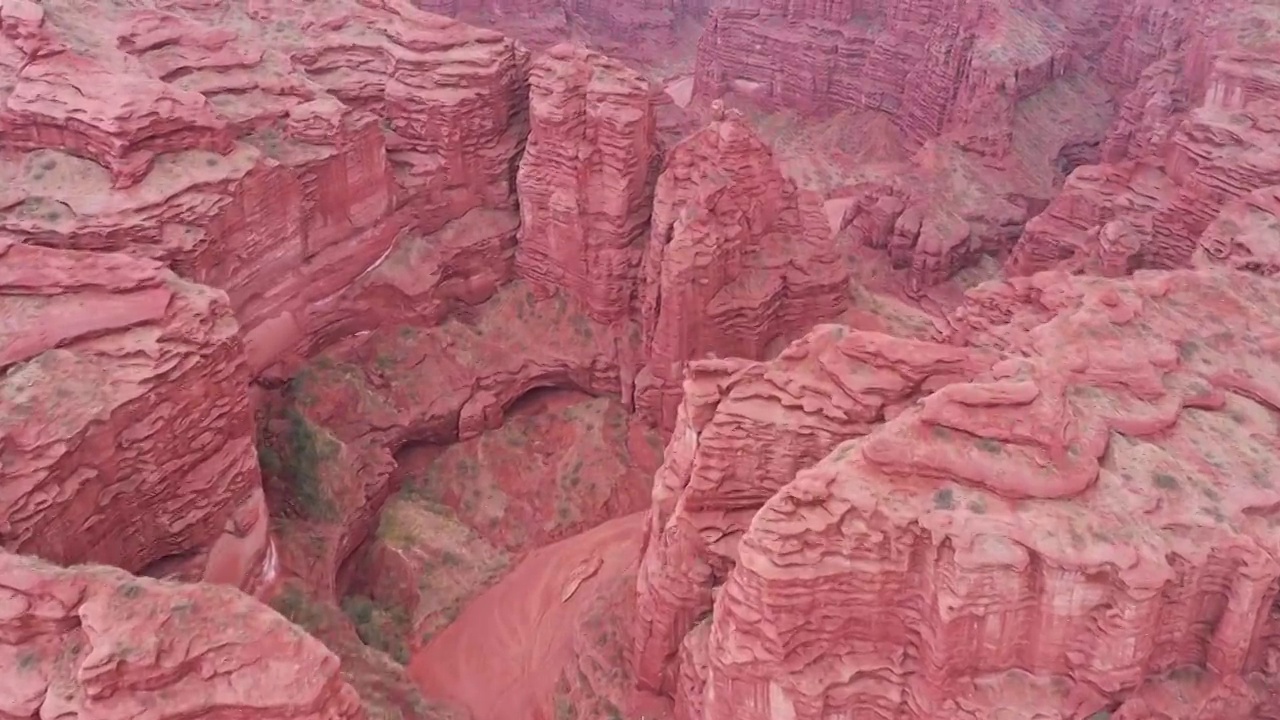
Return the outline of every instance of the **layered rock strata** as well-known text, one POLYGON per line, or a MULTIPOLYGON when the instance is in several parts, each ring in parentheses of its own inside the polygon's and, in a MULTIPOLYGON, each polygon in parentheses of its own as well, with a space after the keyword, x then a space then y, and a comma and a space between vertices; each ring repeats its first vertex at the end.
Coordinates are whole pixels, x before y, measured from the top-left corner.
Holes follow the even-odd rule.
POLYGON ((251 717, 275 720, 314 718, 364 720, 357 695, 341 676, 338 660, 316 640, 269 609, 234 589, 206 584, 176 584, 135 577, 115 568, 87 565, 63 569, 30 557, 20 557, 0 550, 0 589, 6 600, 0 619, 0 713, 12 718, 75 717, 90 720, 122 720, 145 717, 162 720, 197 717, 251 717))
POLYGON ((635 405, 664 428, 674 427, 684 363, 710 353, 758 359, 789 335, 840 312, 847 300, 848 269, 836 248, 817 196, 800 191, 782 173, 769 148, 736 112, 721 113, 712 123, 672 148, 657 183, 651 229, 644 257, 640 305, 645 363, 635 380, 635 405))
MULTIPOLYGON (((188 278, 225 289, 244 328, 252 369, 261 370, 292 349, 311 352, 330 339, 329 326, 348 319, 347 333, 367 328, 366 307, 346 310, 341 293, 384 258, 400 235, 436 233, 475 212, 509 213, 511 220, 488 220, 490 234, 504 227, 511 245, 515 228, 513 165, 525 135, 525 52, 508 38, 418 11, 405 2, 284 4, 276 2, 196 4, 177 15, 164 8, 105 3, 84 14, 72 2, 39 4, 14 0, 4 5, 1 70, 12 87, 0 111, 7 190, 0 198, 0 232, 18 233, 29 242, 80 249, 113 250, 163 261, 188 278)), ((395 291, 376 289, 361 294, 384 293, 397 311, 395 291)))
POLYGON ((1280 183, 1280 157, 1276 150, 1280 127, 1280 85, 1275 81, 1280 55, 1271 39, 1280 21, 1266 4, 1242 0, 1219 7, 1196 2, 1172 11, 1141 3, 1132 10, 1158 43, 1107 59, 1117 74, 1135 81, 1103 146, 1103 164, 1078 168, 1045 212, 1030 222, 1007 264, 1010 272, 1025 274, 1047 269, 1065 260, 1087 269, 1128 272, 1141 268, 1188 267, 1203 243, 1209 256, 1226 252, 1220 229, 1209 231, 1219 215, 1238 212, 1238 203, 1250 203, 1255 210, 1267 205, 1246 199, 1252 193, 1280 183), (1107 234, 1135 233, 1134 242, 1114 245, 1107 234))
POLYGON ((699 42, 695 73, 695 95, 712 98, 729 91, 747 95, 765 106, 823 112, 842 107, 859 107, 888 112, 910 143, 918 144, 951 128, 970 124, 1008 127, 1015 101, 1031 95, 1068 70, 1073 46, 1068 26, 1059 15, 1029 3, 1001 3, 978 0, 951 3, 886 1, 869 3, 840 2, 821 5, 754 0, 715 7, 699 42))
MULTIPOLYGON (((953 321, 953 342, 984 348, 986 368, 967 381, 945 384, 862 437, 847 440, 810 467, 770 480, 781 487, 751 518, 735 544, 736 562, 716 589, 713 611, 684 639, 678 684, 681 717, 741 718, 858 716, 980 718, 997 712, 1029 718, 1050 708, 1063 718, 1114 710, 1116 717, 1268 717, 1280 711, 1264 678, 1280 666, 1280 635, 1272 609, 1280 583, 1280 490, 1273 484, 1278 391, 1274 386, 1275 312, 1280 295, 1269 279, 1231 271, 1183 271, 1116 280, 1049 274, 982 286, 953 321)), ((804 388, 824 377, 812 364, 809 370, 775 374, 778 386, 804 388)), ((723 401, 701 413, 705 423, 731 419, 723 401)), ((768 443, 740 462, 765 464, 777 443, 768 443)), ((756 413, 782 412, 783 403, 758 396, 756 413)), ((814 400, 815 421, 832 414, 814 400)), ((858 375, 830 367, 834 381, 858 375)))
POLYGON ((608 322, 630 315, 652 206, 653 185, 661 158, 657 144, 652 85, 638 73, 602 55, 573 45, 557 45, 535 59, 530 72, 530 133, 517 177, 521 219, 517 260, 518 274, 545 292, 565 291, 582 301, 593 318, 608 322))
POLYGON ((0 416, 0 540, 5 548, 60 563, 107 562, 133 572, 179 573, 194 580, 204 577, 239 585, 251 581, 267 550, 260 481, 247 388, 250 379, 237 323, 224 293, 180 280, 157 262, 122 256, 18 245, 0 239, 0 416), (235 544, 237 534, 248 541, 235 544))
POLYGON ((819 460, 842 440, 866 434, 928 390, 968 376, 983 366, 981 352, 822 325, 769 361, 703 360, 689 364, 675 430, 656 477, 638 586, 638 631, 635 639, 636 679, 642 686, 671 693, 676 689, 680 669, 677 652, 697 621, 711 611, 714 591, 737 562, 738 543, 757 511, 800 470, 819 460), (743 451, 744 442, 761 450, 743 451))

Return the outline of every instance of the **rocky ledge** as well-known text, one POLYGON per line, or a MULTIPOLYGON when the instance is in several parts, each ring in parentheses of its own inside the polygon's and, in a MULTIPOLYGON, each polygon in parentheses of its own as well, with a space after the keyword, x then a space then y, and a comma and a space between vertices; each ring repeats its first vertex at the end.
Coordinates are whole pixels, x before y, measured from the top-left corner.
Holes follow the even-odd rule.
POLYGON ((652 683, 674 686, 680 718, 829 717, 831 712, 882 717, 982 718, 1001 708, 1012 717, 1082 717, 1105 710, 1132 717, 1256 717, 1278 712, 1269 680, 1280 662, 1280 627, 1271 608, 1280 585, 1280 488, 1275 487, 1277 306, 1280 292, 1269 279, 1243 273, 1183 271, 1117 281, 1052 273, 978 287, 953 321, 950 343, 927 348, 832 327, 817 330, 770 363, 701 362, 693 364, 680 411, 682 429, 658 478, 640 593, 638 675, 652 683), (1179 695, 1159 689, 1170 683, 1187 688, 1179 695))

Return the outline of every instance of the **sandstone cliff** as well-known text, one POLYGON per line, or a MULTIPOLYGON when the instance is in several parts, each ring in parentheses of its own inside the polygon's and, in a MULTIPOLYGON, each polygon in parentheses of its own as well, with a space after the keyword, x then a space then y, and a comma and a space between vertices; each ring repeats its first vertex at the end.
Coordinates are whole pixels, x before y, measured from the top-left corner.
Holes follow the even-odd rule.
MULTIPOLYGON (((72 2, 40 4, 10 0, 0 21, 0 70, 10 87, 0 108, 0 146, 9 151, 0 167, 7 186, 0 198, 0 232, 18 233, 33 243, 81 249, 112 250, 164 261, 186 278, 225 289, 244 328, 251 369, 260 371, 291 349, 309 352, 333 338, 324 330, 347 320, 347 334, 369 324, 368 305, 349 309, 340 294, 388 254, 393 242, 404 233, 430 235, 475 212, 509 213, 511 221, 485 221, 491 235, 506 224, 507 245, 514 244, 514 189, 510 172, 525 135, 524 65, 528 55, 505 37, 420 12, 404 2, 238 3, 195 4, 179 13, 134 4, 102 3, 85 13, 72 2)), ((382 290, 395 313, 399 288, 382 290)))
POLYGON ((239 584, 250 583, 266 552, 265 518, 252 515, 262 502, 247 389, 249 378, 237 325, 223 292, 184 282, 153 261, 0 242, 0 395, 1 541, 5 548, 60 563, 107 562, 133 572, 182 573, 193 580, 205 577, 211 555, 227 529, 235 533, 238 516, 259 526, 240 529, 253 540, 214 570, 214 579, 239 584))
POLYGON ((645 251, 640 302, 645 364, 636 378, 635 397, 637 407, 666 429, 674 426, 684 362, 710 353, 758 359, 780 342, 841 311, 847 299, 848 268, 838 252, 816 196, 801 192, 782 174, 768 146, 734 112, 717 119, 673 148, 657 181, 649 241, 645 251))
MULTIPOLYGON (((737 558, 702 596, 716 596, 714 610, 683 638, 677 686, 680 717, 823 717, 835 713, 906 717, 980 718, 998 709, 1012 717, 1081 717, 1109 709, 1118 717, 1260 717, 1276 713, 1274 690, 1263 683, 1280 661, 1272 603, 1280 583, 1273 416, 1280 400, 1272 380, 1277 288, 1266 278, 1235 272, 1177 272, 1117 281, 1052 274, 982 286, 954 321, 953 342, 982 348, 982 370, 967 380, 943 385, 859 439, 857 425, 841 430, 848 439, 807 469, 759 476, 759 493, 781 486, 759 511, 736 522, 708 522, 694 538, 717 538, 737 558)), ((774 386, 802 388, 825 381, 857 388, 854 368, 809 363, 775 375, 774 386)), ((743 411, 689 400, 686 412, 693 423, 729 423, 743 411)), ((675 504, 660 473, 653 516, 694 504, 691 482, 675 504)), ((682 632, 698 619, 677 605, 658 620, 682 632)), ((771 463, 775 443, 752 444, 741 465, 771 463)), ((828 423, 835 407, 816 400, 791 411, 828 423)), ((787 405, 756 393, 752 412, 766 418, 787 405)), ((655 616, 642 613, 638 639, 649 637, 655 616)), ((825 330, 793 346, 796 352, 834 332, 825 330)), ((641 597, 656 595, 642 576, 641 597)), ((796 443, 821 436, 801 431, 796 443)))
POLYGON ((982 367, 981 355, 965 349, 902 339, 876 333, 851 332, 835 325, 819 327, 768 362, 698 360, 689 366, 675 430, 656 478, 638 587, 639 624, 636 639, 636 680, 646 687, 674 692, 680 669, 676 652, 697 621, 711 610, 713 593, 737 561, 738 544, 756 512, 799 471, 819 460, 843 440, 868 433, 928 389, 968 376, 982 367))
MULTIPOLYGON (((1077 268, 1116 274, 1138 269, 1187 267, 1203 243, 1208 254, 1220 256, 1230 250, 1219 230, 1208 230, 1220 214, 1235 213, 1248 194, 1280 183, 1280 157, 1276 151, 1280 130, 1280 87, 1274 79, 1280 64, 1273 38, 1280 21, 1265 4, 1242 0, 1225 4, 1192 3, 1167 7, 1160 3, 1137 3, 1129 10, 1103 65, 1119 80, 1135 82, 1103 146, 1103 164, 1079 168, 1044 212, 1030 222, 1007 264, 1010 272, 1023 274, 1050 268, 1065 260, 1077 268), (1118 235, 1133 235, 1131 239, 1117 242, 1118 235)), ((1267 205, 1252 202, 1255 211, 1267 205)))
POLYGON ((530 72, 530 133, 517 178, 521 218, 517 263, 518 273, 547 294, 560 290, 582 300, 591 316, 605 322, 630 316, 652 204, 653 185, 660 158, 656 135, 653 95, 655 91, 641 75, 602 55, 572 45, 558 45, 537 57, 530 72))

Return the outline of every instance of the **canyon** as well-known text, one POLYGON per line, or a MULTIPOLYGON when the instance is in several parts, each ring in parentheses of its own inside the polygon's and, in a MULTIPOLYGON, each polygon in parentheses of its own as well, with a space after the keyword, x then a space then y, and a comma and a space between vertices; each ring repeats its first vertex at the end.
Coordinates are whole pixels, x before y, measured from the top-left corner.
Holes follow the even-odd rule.
POLYGON ((1280 718, 1280 284, 1280 10, 1266 0, 924 0, 648 2, 329 0, 0 0, 0 676, 0 718, 290 718, 503 720, 1184 719, 1280 718))

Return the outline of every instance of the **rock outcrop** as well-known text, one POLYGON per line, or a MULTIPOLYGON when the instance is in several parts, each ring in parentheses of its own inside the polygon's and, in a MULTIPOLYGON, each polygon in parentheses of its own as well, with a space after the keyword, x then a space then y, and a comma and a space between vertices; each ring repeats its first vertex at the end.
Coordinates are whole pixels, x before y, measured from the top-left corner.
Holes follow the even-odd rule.
POLYGON ((1280 182, 1280 86, 1275 79, 1280 60, 1273 38, 1280 21, 1265 5, 1242 0, 1224 5, 1194 3, 1173 7, 1151 3, 1136 3, 1129 12, 1131 22, 1145 29, 1131 37, 1118 30, 1116 52, 1107 54, 1104 65, 1120 80, 1135 82, 1104 144, 1101 164, 1078 168, 1046 210, 1030 222, 1007 264, 1010 273, 1027 274, 1057 266, 1063 260, 1085 269, 1127 273, 1140 268, 1180 268, 1190 266, 1203 242, 1209 255, 1227 252, 1220 228, 1209 231, 1219 214, 1239 212, 1238 201, 1259 210, 1268 205, 1246 197, 1280 182), (1108 239, 1133 230, 1134 240, 1117 246, 1108 239))
POLYGON ((727 91, 746 94, 765 106, 823 112, 843 107, 861 107, 889 113, 908 141, 916 145, 956 126, 1009 127, 1013 105, 1067 71, 1073 49, 1072 35, 1062 17, 1032 3, 971 0, 950 3, 891 0, 821 4, 752 0, 715 7, 699 43, 695 74, 695 95, 714 98, 727 91))
MULTIPOLYGON (((1280 489, 1273 483, 1279 390, 1273 384, 1280 290, 1267 278, 1231 271, 1180 271, 1113 280, 1052 273, 981 286, 953 323, 951 352, 989 353, 971 379, 942 385, 860 438, 855 433, 810 467, 766 480, 782 488, 720 541, 737 556, 713 594, 714 610, 684 637, 678 676, 678 715, 689 718, 822 717, 838 714, 933 718, 1032 717, 1078 718, 1109 710, 1116 717, 1268 717, 1280 710, 1266 678, 1280 666, 1280 627, 1271 609, 1280 586, 1280 489)), ((772 375, 774 387, 806 388, 825 379, 854 387, 860 372, 810 362, 772 375)), ((789 411, 785 402, 755 393, 750 407, 757 416, 808 411, 814 422, 829 422, 839 405, 816 399, 789 411)), ((741 466, 766 465, 786 440, 739 449, 741 466)), ((692 422, 728 422, 734 413, 724 401, 696 413, 692 398, 687 404, 692 422)), ((640 639, 653 627, 651 615, 640 622, 640 639)))
POLYGON ((767 144, 735 113, 730 111, 673 148, 658 179, 650 235, 644 258, 640 313, 643 330, 643 366, 635 380, 635 405, 664 428, 673 428, 680 399, 684 363, 708 354, 757 358, 820 321, 838 315, 847 301, 848 266, 837 250, 817 196, 800 191, 782 173, 767 144))
POLYGON ((653 199, 653 186, 661 157, 657 143, 653 97, 656 90, 638 73, 602 55, 573 45, 557 45, 535 59, 530 72, 530 133, 517 178, 521 219, 516 263, 519 275, 547 294, 560 290, 580 299, 591 316, 606 323, 631 314, 653 199))
POLYGON ((656 477, 638 586, 639 623, 636 638, 636 680, 646 688, 672 693, 680 676, 677 654, 686 636, 712 608, 712 593, 736 563, 738 543, 757 511, 799 471, 818 461, 842 440, 867 434, 925 391, 970 376, 983 367, 980 354, 964 349, 829 326, 819 327, 768 362, 706 360, 690 363, 675 429, 656 477))
MULTIPOLYGON (((102 3, 85 12, 70 0, 41 4, 12 0, 5 3, 0 70, 11 89, 0 108, 0 146, 10 152, 0 164, 7 187, 0 199, 0 230, 38 244, 130 254, 160 260, 188 279, 225 289, 244 328, 251 367, 256 373, 295 348, 305 354, 334 339, 329 327, 347 319, 346 334, 377 320, 367 303, 353 310, 340 294, 384 258, 402 235, 432 235, 473 213, 509 213, 511 221, 488 221, 481 237, 503 228, 514 245, 515 209, 512 166, 525 138, 525 52, 506 37, 422 12, 399 0, 377 3, 198 3, 174 13, 165 5, 102 3)), ((381 292, 396 312, 394 289, 360 290, 362 299, 381 292)))
POLYGON ((312 719, 364 720, 358 697, 341 676, 338 659, 317 641, 268 608, 232 588, 206 584, 178 584, 135 577, 115 568, 87 565, 65 569, 0 551, 0 592, 6 598, 0 619, 0 713, 12 718, 75 717, 87 720, 130 720, 143 717, 161 720, 198 717, 251 717, 272 720, 312 719))
POLYGON ((193 580, 205 577, 213 560, 212 579, 242 585, 251 582, 267 551, 260 481, 247 388, 250 379, 237 324, 224 292, 180 280, 157 262, 123 256, 19 245, 0 240, 0 485, 0 541, 4 548, 59 563, 106 562, 136 573, 180 574, 193 580), (236 534, 250 541, 234 546, 236 534))

